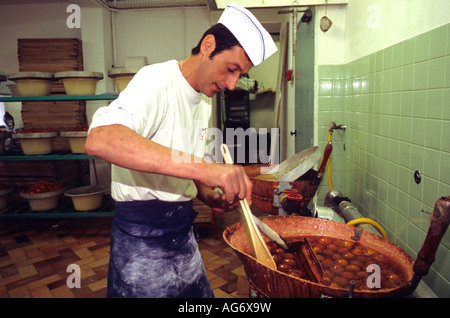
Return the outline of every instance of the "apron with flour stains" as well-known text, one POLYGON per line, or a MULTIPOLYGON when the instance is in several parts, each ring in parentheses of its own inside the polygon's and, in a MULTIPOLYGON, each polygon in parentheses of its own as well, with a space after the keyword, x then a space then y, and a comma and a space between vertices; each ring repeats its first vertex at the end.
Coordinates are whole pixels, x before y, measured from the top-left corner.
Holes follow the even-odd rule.
POLYGON ((193 209, 193 202, 165 202, 157 200, 148 201, 116 202, 116 208, 111 230, 111 246, 107 284, 107 297, 114 297, 177 298, 194 298, 214 297, 206 273, 193 231, 193 222, 197 214, 193 209))

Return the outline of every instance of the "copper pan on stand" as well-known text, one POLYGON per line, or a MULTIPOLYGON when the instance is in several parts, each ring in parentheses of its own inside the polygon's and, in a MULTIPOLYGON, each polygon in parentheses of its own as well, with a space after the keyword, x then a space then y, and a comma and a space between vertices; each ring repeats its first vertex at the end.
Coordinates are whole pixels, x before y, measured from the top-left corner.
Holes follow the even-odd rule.
POLYGON ((273 169, 269 170, 269 165, 259 164, 244 166, 245 171, 253 183, 252 196, 253 205, 262 211, 274 215, 279 215, 280 210, 276 202, 277 198, 282 193, 284 189, 294 189, 301 197, 299 201, 296 205, 296 214, 307 216, 311 216, 311 212, 307 208, 308 204, 315 195, 318 188, 321 182, 327 161, 332 151, 331 142, 325 148, 322 159, 321 165, 317 171, 312 168, 320 158, 320 154, 317 147, 311 147, 300 152, 280 164, 278 172, 272 174, 273 169))

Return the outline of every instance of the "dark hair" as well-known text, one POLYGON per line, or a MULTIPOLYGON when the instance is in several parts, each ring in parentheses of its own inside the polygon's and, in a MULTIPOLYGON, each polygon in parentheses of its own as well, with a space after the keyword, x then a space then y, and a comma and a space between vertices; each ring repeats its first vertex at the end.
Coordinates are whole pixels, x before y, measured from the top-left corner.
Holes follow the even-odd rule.
POLYGON ((203 35, 196 47, 191 50, 192 55, 196 55, 200 53, 200 49, 202 41, 207 35, 212 34, 215 38, 216 46, 213 52, 211 53, 210 58, 221 52, 225 50, 230 49, 236 45, 242 47, 241 45, 234 35, 221 23, 217 23, 207 30, 203 35))

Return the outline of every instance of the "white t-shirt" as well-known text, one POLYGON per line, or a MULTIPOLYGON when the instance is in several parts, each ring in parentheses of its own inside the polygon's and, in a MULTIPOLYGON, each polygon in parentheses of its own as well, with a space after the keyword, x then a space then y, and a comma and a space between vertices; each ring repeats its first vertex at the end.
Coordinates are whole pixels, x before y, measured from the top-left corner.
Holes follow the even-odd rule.
MULTIPOLYGON (((90 129, 100 126, 115 124, 120 124, 128 127, 140 135, 166 147, 176 150, 172 152, 172 160, 178 161, 185 160, 178 151, 194 155, 200 158, 204 156, 208 123, 211 113, 211 105, 202 100, 202 94, 194 90, 182 75, 175 59, 167 62, 146 66, 139 70, 119 97, 108 106, 98 109, 93 117, 90 129)), ((165 201, 187 201, 197 196, 197 190, 192 180, 130 170, 112 164, 112 174, 111 195, 117 201, 126 201, 159 199, 165 201)))

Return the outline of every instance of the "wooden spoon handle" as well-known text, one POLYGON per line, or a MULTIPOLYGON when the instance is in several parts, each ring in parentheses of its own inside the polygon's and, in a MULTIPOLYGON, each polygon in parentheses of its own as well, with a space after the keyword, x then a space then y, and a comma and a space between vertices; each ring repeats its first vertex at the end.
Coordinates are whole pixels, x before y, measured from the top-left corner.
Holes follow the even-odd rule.
MULTIPOLYGON (((247 231, 249 241, 255 255, 254 256, 262 263, 270 268, 276 270, 276 265, 268 249, 266 244, 263 239, 252 217, 252 213, 246 199, 242 199, 244 200, 240 200, 242 220, 247 231)), ((229 152, 228 148, 226 144, 222 144, 221 149, 224 160, 226 164, 233 164, 233 161, 229 152)))

